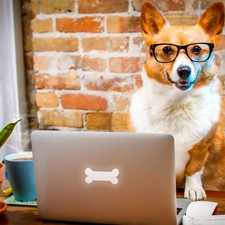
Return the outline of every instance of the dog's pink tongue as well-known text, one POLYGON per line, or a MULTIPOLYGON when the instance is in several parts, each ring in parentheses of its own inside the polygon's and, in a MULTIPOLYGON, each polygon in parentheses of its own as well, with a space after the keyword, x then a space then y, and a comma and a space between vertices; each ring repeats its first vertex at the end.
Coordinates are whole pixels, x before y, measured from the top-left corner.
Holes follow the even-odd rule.
POLYGON ((182 80, 178 82, 177 81, 176 85, 179 89, 184 90, 185 90, 190 87, 188 86, 190 85, 188 81, 184 80, 182 80))
POLYGON ((187 85, 189 83, 185 80, 181 81, 179 81, 179 84, 182 85, 187 85))

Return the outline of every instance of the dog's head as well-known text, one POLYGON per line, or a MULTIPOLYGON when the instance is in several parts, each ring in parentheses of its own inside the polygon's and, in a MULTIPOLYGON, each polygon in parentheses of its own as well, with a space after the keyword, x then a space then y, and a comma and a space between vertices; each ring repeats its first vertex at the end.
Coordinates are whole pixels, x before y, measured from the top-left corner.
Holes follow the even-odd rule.
POLYGON ((155 6, 148 2, 144 2, 142 6, 141 19, 142 33, 147 45, 147 58, 145 62, 145 68, 148 76, 156 80, 161 83, 173 86, 183 91, 188 91, 194 88, 198 88, 209 83, 215 75, 217 68, 214 61, 213 50, 220 40, 224 23, 224 7, 223 3, 215 3, 205 11, 205 12, 198 20, 195 26, 187 26, 183 25, 179 26, 170 26, 168 22, 155 6))

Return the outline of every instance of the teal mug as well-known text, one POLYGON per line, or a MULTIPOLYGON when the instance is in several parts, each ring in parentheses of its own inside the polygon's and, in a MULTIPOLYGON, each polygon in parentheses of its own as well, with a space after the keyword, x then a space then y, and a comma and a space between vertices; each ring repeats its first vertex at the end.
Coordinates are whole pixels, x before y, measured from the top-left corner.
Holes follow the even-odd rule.
POLYGON ((4 160, 6 167, 6 179, 8 179, 12 188, 15 200, 22 201, 31 201, 36 199, 36 191, 34 173, 33 156, 32 152, 17 152, 19 153, 15 153, 7 155, 4 159, 4 160))

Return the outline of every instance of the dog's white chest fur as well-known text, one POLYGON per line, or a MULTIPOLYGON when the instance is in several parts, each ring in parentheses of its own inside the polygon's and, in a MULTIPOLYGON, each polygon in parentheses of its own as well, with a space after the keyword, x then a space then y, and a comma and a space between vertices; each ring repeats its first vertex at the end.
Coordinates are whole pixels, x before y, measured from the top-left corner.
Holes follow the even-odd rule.
POLYGON ((219 119, 221 98, 216 89, 217 87, 217 78, 208 86, 204 86, 197 89, 193 89, 187 93, 169 85, 162 84, 149 77, 148 79, 144 69, 142 76, 144 85, 133 96, 130 109, 131 116, 131 120, 137 132, 164 133, 169 133, 173 135, 175 139, 176 163, 176 173, 181 172, 189 159, 188 151, 208 133, 212 127, 219 119))

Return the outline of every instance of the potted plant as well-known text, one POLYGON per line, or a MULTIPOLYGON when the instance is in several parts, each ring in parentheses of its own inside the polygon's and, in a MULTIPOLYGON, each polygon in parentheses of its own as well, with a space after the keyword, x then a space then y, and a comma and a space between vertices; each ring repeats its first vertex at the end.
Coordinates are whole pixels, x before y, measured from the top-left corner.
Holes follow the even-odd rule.
MULTIPOLYGON (((16 125, 21 119, 13 123, 10 123, 3 128, 0 132, 0 149, 3 146, 13 131, 16 125)), ((5 167, 4 163, 0 162, 0 191, 2 191, 2 187, 3 181, 5 178, 5 167)), ((5 212, 7 208, 7 204, 3 201, 0 200, 0 216, 5 212)))
MULTIPOLYGON (((2 147, 10 136, 14 129, 17 123, 21 121, 21 119, 17 120, 16 122, 7 124, 0 132, 0 148, 2 147)), ((5 178, 5 167, 4 163, 0 162, 0 192, 2 189, 2 183, 5 178)))

